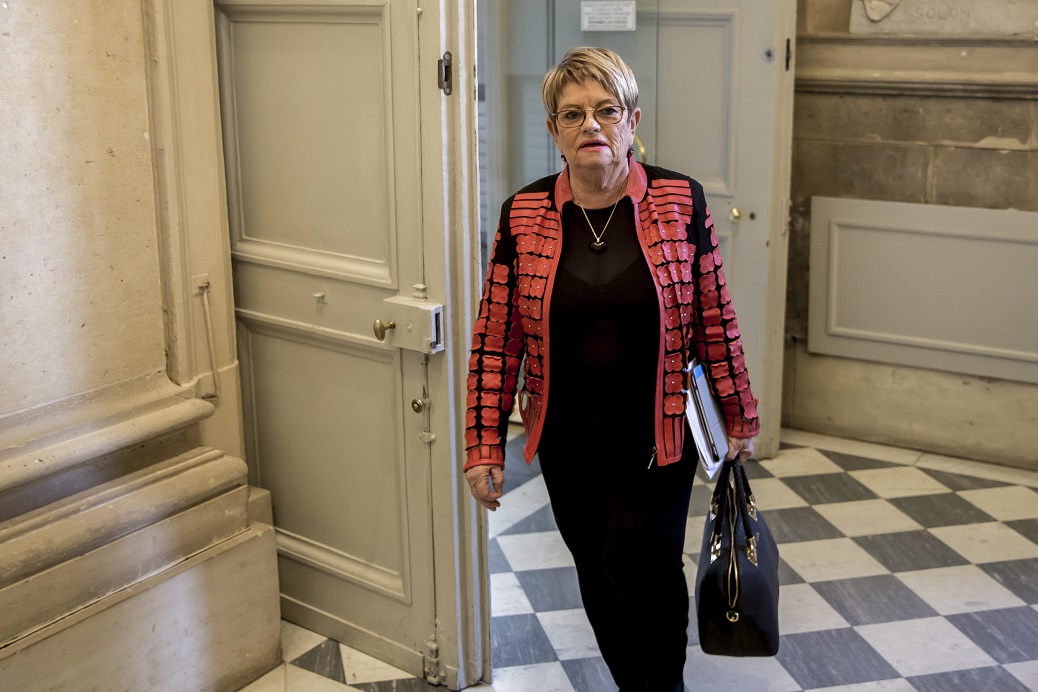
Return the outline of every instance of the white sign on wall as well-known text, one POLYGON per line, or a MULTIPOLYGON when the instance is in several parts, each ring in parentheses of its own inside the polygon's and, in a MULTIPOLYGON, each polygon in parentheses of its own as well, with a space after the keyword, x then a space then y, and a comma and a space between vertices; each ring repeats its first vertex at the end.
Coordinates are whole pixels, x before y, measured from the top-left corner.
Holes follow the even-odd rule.
POLYGON ((581 31, 586 32, 609 31, 636 31, 636 1, 603 1, 581 0, 581 31))

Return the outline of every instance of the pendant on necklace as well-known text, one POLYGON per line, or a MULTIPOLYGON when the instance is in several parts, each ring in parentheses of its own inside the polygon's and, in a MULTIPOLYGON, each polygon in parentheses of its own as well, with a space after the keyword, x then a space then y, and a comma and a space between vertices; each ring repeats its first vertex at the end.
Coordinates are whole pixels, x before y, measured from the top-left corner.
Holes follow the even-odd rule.
POLYGON ((599 254, 603 252, 607 249, 607 243, 603 239, 604 234, 608 228, 612 218, 627 186, 627 180, 626 178, 619 194, 614 202, 613 206, 607 219, 602 229, 601 233, 597 233, 586 211, 582 205, 577 205, 581 210, 590 229, 594 240, 589 243, 589 248, 594 252, 599 254))

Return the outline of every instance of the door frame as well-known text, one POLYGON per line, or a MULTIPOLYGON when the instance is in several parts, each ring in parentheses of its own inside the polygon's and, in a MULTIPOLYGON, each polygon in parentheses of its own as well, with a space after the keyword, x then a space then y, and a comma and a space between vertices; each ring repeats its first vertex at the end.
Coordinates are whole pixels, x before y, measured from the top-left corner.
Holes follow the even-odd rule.
MULTIPOLYGON (((480 293, 478 179, 476 172, 475 4, 464 0, 415 0, 419 45, 421 123, 440 123, 441 127, 422 127, 422 170, 443 172, 422 178, 423 241, 426 248, 443 248, 443 252, 425 252, 428 299, 444 303, 444 333, 452 347, 429 358, 432 390, 446 393, 445 401, 430 401, 430 431, 436 436, 430 445, 432 526, 435 586, 435 651, 446 686, 456 690, 490 678, 489 589, 486 549, 485 512, 472 501, 460 469, 464 448, 464 415, 469 335, 480 293), (447 49, 454 55, 453 92, 447 97, 437 87, 437 61, 447 49)), ((220 284, 230 297, 228 224, 216 47, 216 26, 213 0, 142 0, 142 12, 159 11, 165 28, 154 68, 161 78, 177 83, 171 94, 169 133, 174 168, 181 173, 194 162, 209 162, 199 183, 174 191, 168 203, 184 220, 194 209, 203 212, 207 222, 184 223, 175 231, 179 246, 187 250, 219 248, 220 284)), ((217 436, 234 439, 231 449, 242 448, 241 400, 236 397, 224 404, 236 409, 229 428, 217 436)), ((232 353, 235 325, 231 299, 213 317, 215 330, 229 336, 232 353)), ((172 180, 199 180, 178 174, 172 180)), ((227 369, 236 374, 237 358, 227 369)))
POLYGON ((463 0, 439 0, 434 3, 420 3, 419 39, 422 124, 442 122, 445 127, 421 131, 423 169, 444 171, 442 179, 423 175, 423 212, 426 247, 437 247, 446 240, 444 255, 425 254, 429 299, 443 299, 445 336, 454 347, 432 358, 449 358, 444 368, 429 368, 432 390, 448 393, 446 402, 431 402, 429 423, 437 438, 431 445, 436 634, 449 688, 457 689, 491 679, 486 511, 472 500, 460 465, 464 454, 464 419, 469 343, 483 278, 479 259, 480 242, 477 146, 477 101, 475 73, 476 3, 463 0), (448 49, 453 56, 453 89, 449 97, 436 88, 437 62, 448 49))
POLYGON ((768 235, 768 251, 765 317, 763 391, 767 393, 766 399, 760 402, 758 412, 762 423, 759 437, 756 443, 756 457, 762 459, 772 458, 778 455, 782 423, 785 341, 785 326, 789 231, 791 200, 791 174, 794 90, 796 54, 796 0, 777 0, 774 44, 778 61, 785 61, 786 41, 789 40, 789 64, 779 73, 773 98, 776 120, 774 130, 775 149, 772 157, 771 224, 768 235))

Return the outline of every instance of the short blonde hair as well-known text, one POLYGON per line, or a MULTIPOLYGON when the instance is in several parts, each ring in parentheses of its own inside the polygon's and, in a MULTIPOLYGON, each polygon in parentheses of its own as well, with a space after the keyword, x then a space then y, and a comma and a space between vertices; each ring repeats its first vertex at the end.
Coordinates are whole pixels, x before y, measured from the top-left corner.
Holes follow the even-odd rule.
POLYGON ((571 83, 580 83, 589 79, 596 81, 605 89, 615 96, 627 110, 626 117, 629 119, 638 102, 638 86, 632 70, 619 55, 607 49, 591 47, 578 47, 568 50, 560 62, 548 71, 542 82, 542 100, 549 116, 555 114, 563 90, 571 83))

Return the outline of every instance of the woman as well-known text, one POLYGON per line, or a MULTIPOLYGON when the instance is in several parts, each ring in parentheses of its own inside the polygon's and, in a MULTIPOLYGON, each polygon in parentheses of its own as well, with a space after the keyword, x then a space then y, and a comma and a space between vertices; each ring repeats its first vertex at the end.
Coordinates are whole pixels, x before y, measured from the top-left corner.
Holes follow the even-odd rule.
POLYGON ((602 48, 575 48, 543 78, 542 91, 549 130, 566 162, 562 172, 531 184, 504 203, 470 355, 465 475, 477 500, 493 511, 501 495, 507 420, 516 398, 518 368, 525 354, 524 379, 519 404, 527 436, 524 454, 528 463, 537 452, 560 534, 574 557, 583 603, 603 656, 620 690, 681 690, 687 638, 688 591, 681 567, 684 532, 697 455, 684 415, 687 364, 692 356, 708 365, 726 419, 731 457, 748 458, 759 425, 714 232, 701 185, 684 175, 634 162, 632 145, 641 114, 634 74, 618 55, 602 48))

